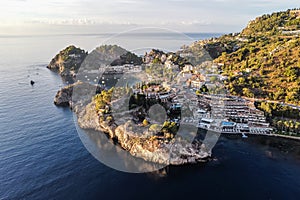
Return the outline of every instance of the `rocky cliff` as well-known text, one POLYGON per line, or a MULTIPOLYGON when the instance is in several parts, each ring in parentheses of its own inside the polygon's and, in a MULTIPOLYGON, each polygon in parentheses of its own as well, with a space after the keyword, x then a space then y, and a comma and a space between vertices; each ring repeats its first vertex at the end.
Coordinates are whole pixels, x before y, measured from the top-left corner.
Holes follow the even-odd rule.
POLYGON ((66 48, 58 53, 51 61, 48 65, 47 68, 48 68, 53 71, 57 72, 62 76, 75 76, 82 63, 86 57, 88 53, 83 50, 72 45, 66 48))
POLYGON ((179 69, 181 69, 186 65, 191 63, 189 61, 179 55, 179 53, 175 53, 171 52, 166 53, 162 51, 156 49, 152 49, 151 51, 145 53, 145 54, 143 57, 143 62, 146 64, 152 64, 173 65, 177 65, 179 69))
POLYGON ((54 104, 61 106, 70 106, 77 115, 79 126, 84 129, 93 129, 100 132, 98 134, 107 134, 112 139, 118 143, 121 147, 127 151, 133 156, 144 159, 146 161, 167 165, 179 165, 193 163, 204 162, 208 160, 212 153, 204 151, 204 146, 197 142, 191 143, 179 136, 169 138, 162 136, 158 136, 154 134, 147 128, 136 125, 133 121, 130 120, 122 124, 117 124, 112 121, 101 120, 102 116, 97 113, 94 101, 92 101, 92 98, 95 93, 94 91, 100 91, 94 86, 84 83, 79 82, 61 89, 57 94, 54 100, 54 104))
POLYGON ((203 162, 207 161, 211 154, 212 153, 204 151, 204 146, 199 143, 190 143, 180 136, 174 138, 170 140, 162 136, 156 136, 149 133, 148 129, 137 127, 131 120, 121 125, 118 125, 114 123, 101 122, 95 108, 95 104, 92 102, 82 109, 78 114, 78 123, 81 128, 86 129, 94 129, 100 131, 99 134, 106 133, 110 138, 115 140, 122 148, 126 150, 132 155, 143 159, 146 161, 167 165, 179 165, 203 162))
POLYGON ((84 106, 88 104, 91 100, 93 96, 101 91, 101 88, 97 86, 82 82, 77 82, 75 83, 62 88, 56 94, 54 100, 54 104, 58 106, 66 107, 68 106, 72 109, 73 109, 77 106, 84 106))

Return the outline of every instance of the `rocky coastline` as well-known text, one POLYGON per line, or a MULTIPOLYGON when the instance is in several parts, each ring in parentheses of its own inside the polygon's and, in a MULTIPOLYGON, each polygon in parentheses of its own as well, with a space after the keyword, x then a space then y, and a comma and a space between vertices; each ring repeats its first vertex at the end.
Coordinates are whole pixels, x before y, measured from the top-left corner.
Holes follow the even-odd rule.
POLYGON ((190 142, 179 136, 174 137, 172 139, 154 135, 147 129, 143 128, 138 128, 132 129, 134 123, 131 121, 119 125, 113 122, 101 121, 100 117, 95 108, 95 103, 91 99, 92 95, 86 92, 80 95, 81 99, 86 99, 85 101, 75 99, 77 98, 72 98, 74 89, 78 87, 85 88, 89 87, 90 91, 94 91, 98 88, 92 88, 96 86, 88 86, 89 84, 79 82, 65 87, 58 91, 54 99, 55 105, 67 107, 68 106, 76 113, 79 127, 83 129, 92 129, 97 131, 101 134, 107 134, 109 138, 115 141, 125 150, 129 152, 132 156, 144 159, 146 161, 166 165, 178 165, 198 163, 208 161, 211 156, 211 152, 207 152, 204 145, 199 142, 190 142), (81 98, 83 94, 85 97, 81 98))

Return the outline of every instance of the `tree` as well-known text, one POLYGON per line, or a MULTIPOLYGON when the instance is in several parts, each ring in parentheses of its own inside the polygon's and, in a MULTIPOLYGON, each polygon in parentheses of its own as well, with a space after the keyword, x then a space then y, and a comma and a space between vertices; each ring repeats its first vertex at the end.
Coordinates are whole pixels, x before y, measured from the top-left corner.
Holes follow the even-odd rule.
POLYGON ((177 130, 177 126, 175 122, 165 121, 163 125, 163 126, 162 130, 165 132, 170 132, 168 133, 176 134, 177 130))
POLYGON ((106 117, 106 121, 108 122, 112 122, 113 120, 112 115, 111 117, 110 115, 106 117))
POLYGON ((201 86, 200 91, 200 92, 205 93, 207 93, 209 91, 206 85, 205 84, 201 86))
POLYGON ((162 125, 157 124, 153 124, 149 127, 149 131, 158 132, 160 131, 162 127, 160 126, 162 125))
POLYGON ((272 114, 272 110, 270 104, 265 102, 261 102, 260 107, 264 112, 270 115, 272 114))
POLYGON ((215 76, 211 76, 213 77, 210 77, 210 81, 213 82, 215 82, 219 79, 215 76))
POLYGON ((144 119, 142 123, 143 123, 143 126, 148 126, 149 124, 150 123, 146 120, 148 119, 144 119))
POLYGON ((250 91, 251 90, 247 88, 243 88, 243 93, 246 97, 253 98, 254 96, 254 94, 250 91))
POLYGON ((277 120, 276 126, 277 124, 277 129, 280 129, 282 132, 283 128, 283 123, 280 119, 278 122, 277 120))

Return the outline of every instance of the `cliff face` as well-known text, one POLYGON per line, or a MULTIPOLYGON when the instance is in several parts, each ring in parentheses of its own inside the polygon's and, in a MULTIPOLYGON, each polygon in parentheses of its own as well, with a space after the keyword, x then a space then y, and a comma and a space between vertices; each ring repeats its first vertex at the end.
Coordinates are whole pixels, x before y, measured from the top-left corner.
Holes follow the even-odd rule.
POLYGON ((142 62, 142 58, 130 52, 128 52, 120 56, 120 58, 113 61, 110 65, 113 66, 129 64, 136 65, 140 65, 144 62, 142 62))
POLYGON ((162 51, 156 49, 152 49, 150 52, 146 53, 145 54, 143 57, 143 62, 146 64, 160 64, 164 65, 168 64, 177 65, 179 69, 182 69, 186 64, 190 64, 190 62, 184 58, 179 55, 179 53, 174 53, 172 52, 166 53, 162 51))
POLYGON ((71 109, 76 109, 77 106, 84 106, 88 104, 91 100, 93 96, 101 91, 101 88, 97 86, 86 83, 81 82, 77 82, 75 83, 67 86, 59 90, 55 96, 54 101, 54 105, 65 107, 70 106, 71 109))
POLYGON ((56 95, 55 94, 54 103, 55 105, 65 107, 69 106, 71 104, 73 89, 72 85, 68 85, 70 86, 65 87, 58 91, 56 95))
POLYGON ((101 91, 101 89, 93 85, 87 83, 78 82, 65 87, 58 91, 53 102, 58 106, 69 106, 77 115, 78 125, 84 129, 92 129, 98 131, 98 134, 106 134, 120 145, 123 149, 127 151, 133 156, 144 159, 146 161, 166 165, 178 165, 201 162, 207 161, 211 155, 211 152, 205 151, 205 146, 197 142, 191 143, 180 136, 170 137, 164 136, 159 136, 156 134, 148 127, 139 126, 130 120, 122 122, 122 124, 117 124, 112 120, 102 120, 109 117, 97 111, 95 101, 93 97, 101 91))
POLYGON ((86 129, 92 129, 102 131, 98 133, 101 134, 106 133, 112 139, 118 142, 118 144, 132 155, 136 157, 144 159, 146 161, 167 165, 181 165, 185 164, 201 162, 205 162, 211 155, 207 152, 203 150, 204 146, 197 143, 190 143, 180 137, 176 137, 171 140, 168 140, 162 137, 152 136, 154 135, 149 134, 148 130, 136 127, 137 128, 132 129, 133 123, 129 121, 121 125, 117 125, 113 123, 104 122, 100 122, 99 117, 97 113, 95 108, 95 104, 92 102, 83 108, 78 114, 78 123, 81 128, 86 129))
POLYGON ((229 35, 224 35, 218 38, 214 38, 203 40, 197 41, 190 45, 191 46, 186 46, 181 50, 178 52, 185 54, 192 54, 194 58, 195 59, 199 58, 198 59, 200 60, 193 60, 192 63, 195 64, 200 64, 205 61, 212 61, 212 60, 217 58, 223 54, 224 53, 230 53, 234 52, 240 48, 243 44, 243 41, 240 41, 238 37, 235 36, 235 34, 227 34, 229 35))
POLYGON ((47 67, 48 68, 53 71, 59 72, 58 73, 62 76, 75 76, 82 63, 88 54, 83 50, 72 45, 59 52, 51 61, 47 67))

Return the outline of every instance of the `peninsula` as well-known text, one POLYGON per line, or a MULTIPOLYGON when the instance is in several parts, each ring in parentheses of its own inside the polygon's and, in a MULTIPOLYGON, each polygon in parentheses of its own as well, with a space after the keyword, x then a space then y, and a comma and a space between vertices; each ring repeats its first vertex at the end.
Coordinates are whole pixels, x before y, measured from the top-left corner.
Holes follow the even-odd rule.
POLYGON ((196 42, 189 46, 185 46, 177 52, 165 52, 154 49, 140 57, 116 45, 106 45, 96 48, 93 52, 89 53, 74 46, 68 47, 53 58, 48 68, 57 71, 63 76, 72 76, 75 83, 62 88, 57 94, 54 103, 59 106, 70 106, 77 115, 79 126, 84 129, 93 129, 106 134, 132 155, 154 163, 177 165, 207 161, 211 155, 211 149, 205 141, 196 137, 198 128, 205 129, 210 133, 241 134, 245 137, 252 134, 275 136, 282 135, 289 138, 298 138, 300 134, 300 76, 299 44, 300 22, 298 10, 289 10, 259 17, 249 23, 241 33, 229 34, 220 37, 196 42), (110 79, 115 81, 114 87, 108 87, 105 82, 110 79), (123 78, 115 78, 118 73, 123 78))

